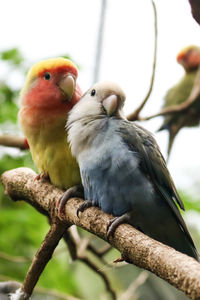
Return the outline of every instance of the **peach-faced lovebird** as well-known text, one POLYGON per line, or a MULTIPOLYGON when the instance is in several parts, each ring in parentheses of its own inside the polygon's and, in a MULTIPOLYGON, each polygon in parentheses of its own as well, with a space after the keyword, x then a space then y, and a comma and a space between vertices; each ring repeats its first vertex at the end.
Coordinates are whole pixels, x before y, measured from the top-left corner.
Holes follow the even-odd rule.
POLYGON ((34 162, 40 172, 40 176, 49 177, 51 182, 58 187, 65 189, 77 184, 81 183, 79 168, 75 159, 72 155, 67 140, 67 132, 65 128, 68 113, 71 109, 79 100, 82 94, 80 89, 76 82, 78 72, 76 67, 70 60, 62 58, 50 59, 36 63, 30 70, 28 74, 23 88, 21 92, 20 103, 21 107, 19 113, 19 120, 24 134, 27 139, 34 162))
MULTIPOLYGON (((184 67, 185 73, 181 80, 174 86, 168 91, 165 97, 165 103, 164 107, 167 107, 180 104, 187 100, 195 84, 200 85, 200 82, 195 81, 197 77, 198 70, 200 63, 200 47, 194 46, 190 46, 183 49, 177 56, 177 62, 184 67)), ((169 132, 168 153, 169 155, 175 138, 180 129, 184 127, 188 127, 195 126, 199 125, 200 117, 200 97, 199 93, 197 93, 193 102, 188 108, 180 111, 180 113, 172 114, 165 117, 163 124, 159 130, 167 129, 169 132)))
POLYGON ((117 226, 122 223, 128 223, 151 237, 180 251, 198 260, 198 255, 192 239, 177 206, 184 210, 183 204, 177 193, 175 186, 168 170, 164 159, 155 140, 150 132, 133 122, 127 121, 123 116, 122 108, 125 100, 125 95, 121 88, 114 83, 108 82, 101 82, 96 84, 84 94, 80 101, 76 104, 70 112, 68 118, 67 126, 68 130, 68 137, 73 155, 75 156, 79 164, 84 192, 85 200, 76 213, 79 213, 89 206, 98 206, 105 212, 116 216, 109 224, 107 233, 109 237, 114 231, 117 226))

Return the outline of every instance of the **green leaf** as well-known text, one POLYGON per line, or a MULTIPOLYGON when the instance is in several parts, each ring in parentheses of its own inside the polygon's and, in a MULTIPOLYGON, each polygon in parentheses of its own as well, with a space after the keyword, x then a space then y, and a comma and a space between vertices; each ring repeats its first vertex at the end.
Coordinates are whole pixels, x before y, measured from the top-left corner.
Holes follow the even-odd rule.
POLYGON ((20 51, 16 48, 14 48, 4 51, 0 52, 0 57, 2 60, 7 61, 12 64, 16 66, 20 65, 24 60, 24 59, 20 51))

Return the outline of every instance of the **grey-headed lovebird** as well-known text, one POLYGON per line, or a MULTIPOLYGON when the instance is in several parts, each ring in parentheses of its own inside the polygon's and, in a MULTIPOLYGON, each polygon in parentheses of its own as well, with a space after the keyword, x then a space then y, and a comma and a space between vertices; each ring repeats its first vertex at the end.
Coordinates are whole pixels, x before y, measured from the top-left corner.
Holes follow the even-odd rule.
MULTIPOLYGON (((177 56, 177 62, 182 65, 185 71, 184 75, 179 82, 168 91, 165 97, 165 102, 164 107, 168 107, 181 104, 187 100, 191 93, 192 89, 196 89, 195 85, 200 86, 199 74, 197 78, 197 74, 200 72, 199 68, 200 64, 200 47, 194 46, 188 46, 180 51, 180 52, 177 56)), ((184 127, 190 127, 199 125, 200 117, 200 99, 199 86, 198 89, 191 104, 185 109, 183 109, 179 112, 174 114, 170 114, 166 116, 162 125, 159 130, 165 130, 165 129, 169 131, 168 154, 169 155, 175 138, 180 129, 184 127)))
POLYGON ((198 255, 192 239, 184 221, 177 206, 184 210, 184 206, 178 194, 163 157, 155 140, 150 132, 133 122, 128 121, 124 118, 122 109, 125 99, 125 94, 117 84, 109 82, 101 82, 96 84, 84 94, 80 101, 76 104, 70 112, 67 123, 68 135, 72 153, 77 159, 80 169, 82 182, 84 189, 85 200, 76 213, 81 212, 89 206, 98 206, 106 213, 112 214, 115 218, 109 223, 107 233, 108 237, 112 234, 118 225, 122 223, 128 223, 149 236, 180 251, 198 260, 198 255))

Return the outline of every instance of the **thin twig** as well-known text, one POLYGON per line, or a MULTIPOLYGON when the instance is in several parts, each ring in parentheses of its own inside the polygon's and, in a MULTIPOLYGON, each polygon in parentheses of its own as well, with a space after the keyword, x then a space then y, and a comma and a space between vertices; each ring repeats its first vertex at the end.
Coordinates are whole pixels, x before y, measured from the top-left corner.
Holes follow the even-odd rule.
MULTIPOLYGON (((72 226, 68 229, 67 233, 64 234, 64 239, 68 247, 72 260, 75 260, 76 258, 76 251, 77 251, 76 247, 81 244, 82 244, 82 240, 79 235, 76 226, 72 226)), ((108 263, 104 260, 103 255, 104 255, 113 248, 108 244, 98 250, 90 243, 87 243, 87 249, 84 250, 88 250, 98 258, 103 264, 107 264, 108 263)), ((91 240, 87 241, 89 242, 91 240)))
POLYGON ((0 252, 0 257, 11 262, 17 263, 21 263, 30 262, 31 260, 32 259, 20 256, 13 256, 1 251, 0 252))
POLYGON ((102 257, 109 252, 112 248, 109 244, 106 245, 100 249, 97 250, 93 245, 89 244, 88 246, 88 250, 89 250, 98 257, 102 257))
POLYGON ((76 228, 75 226, 72 230, 68 230, 64 235, 64 239, 68 246, 71 256, 73 260, 78 260, 84 263, 85 264, 101 277, 105 284, 107 290, 111 295, 113 300, 115 300, 116 296, 115 292, 112 288, 106 274, 101 270, 99 268, 95 263, 91 261, 91 260, 86 254, 87 247, 89 246, 89 239, 80 239, 76 228))
POLYGON ((146 121, 154 118, 160 116, 167 116, 165 115, 180 113, 182 110, 182 104, 178 105, 175 105, 164 108, 159 112, 147 117, 143 117, 139 119, 142 121, 146 121))
POLYGON ((139 275, 136 280, 132 282, 126 291, 120 296, 118 300, 127 300, 131 299, 131 298, 134 294, 138 287, 139 287, 144 284, 147 279, 149 275, 150 274, 146 271, 142 271, 139 275))
POLYGON ((116 294, 115 292, 112 288, 108 279, 105 273, 96 266, 96 264, 95 264, 85 256, 81 256, 83 257, 78 257, 79 260, 85 263, 89 267, 96 273, 101 277, 105 284, 107 290, 111 295, 112 299, 114 300, 118 299, 116 298, 116 294))
POLYGON ((71 259, 72 259, 72 261, 76 260, 77 256, 76 252, 77 252, 76 242, 74 240, 73 235, 72 237, 71 233, 69 229, 64 233, 63 238, 64 240, 67 245, 71 259))
POLYGON ((35 291, 39 293, 41 293, 45 295, 48 295, 53 296, 59 299, 68 300, 79 300, 81 299, 73 296, 67 295, 64 293, 58 292, 57 290, 49 289, 41 287, 36 287, 35 291))
MULTIPOLYGON (((72 226, 64 233, 63 237, 66 244, 67 244, 70 255, 73 261, 78 260, 84 263, 101 277, 105 284, 107 291, 111 294, 113 299, 116 299, 115 293, 111 287, 108 279, 105 273, 99 269, 99 267, 93 263, 90 259, 86 254, 86 250, 90 248, 90 244, 89 243, 90 239, 84 239, 86 238, 81 239, 78 233, 77 228, 76 226, 72 226)), ((102 257, 101 256, 99 257, 95 251, 91 251, 101 260, 101 262, 105 263, 102 257)))
POLYGON ((154 55, 152 73, 151 80, 149 89, 144 99, 137 109, 132 113, 127 116, 127 119, 130 121, 140 120, 140 119, 139 115, 144 106, 149 98, 152 92, 154 82, 155 78, 155 74, 157 57, 157 37, 158 33, 157 26, 157 13, 156 6, 153 0, 151 0, 153 8, 154 14, 154 36, 155 34, 154 41, 154 55))
POLYGON ((90 241, 90 238, 86 237, 84 237, 84 239, 83 237, 77 245, 77 255, 78 257, 82 257, 84 256, 90 241))
POLYGON ((163 108, 161 111, 148 117, 142 118, 139 119, 145 121, 159 116, 163 116, 171 114, 182 113, 191 107, 191 106, 198 98, 200 94, 200 66, 199 66, 197 74, 195 78, 194 84, 192 89, 187 99, 182 103, 178 105, 174 105, 163 108))

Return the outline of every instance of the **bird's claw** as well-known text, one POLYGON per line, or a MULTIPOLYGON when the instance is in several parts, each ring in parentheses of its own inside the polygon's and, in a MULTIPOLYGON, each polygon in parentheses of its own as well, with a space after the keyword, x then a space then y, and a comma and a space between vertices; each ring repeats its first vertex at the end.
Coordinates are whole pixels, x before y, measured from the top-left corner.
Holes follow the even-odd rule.
POLYGON ((59 199, 56 204, 56 207, 58 212, 58 216, 61 220, 63 218, 64 212, 64 208, 69 198, 67 197, 66 192, 59 198, 59 199))
POLYGON ((117 217, 116 217, 110 220, 107 226, 107 232, 106 234, 108 241, 110 237, 113 236, 114 233, 117 227, 121 224, 125 223, 129 223, 130 221, 131 216, 130 213, 126 213, 121 216, 117 217))
POLYGON ((117 223, 116 225, 118 217, 114 217, 116 218, 111 219, 108 224, 107 227, 107 232, 106 234, 108 241, 110 237, 113 236, 115 230, 118 225, 117 223))
POLYGON ((42 172, 38 174, 34 179, 34 181, 43 180, 51 181, 50 180, 49 174, 45 172, 42 172))
POLYGON ((61 220, 63 217, 64 213, 64 209, 67 202, 70 198, 77 197, 83 198, 84 196, 83 187, 81 186, 73 186, 64 192, 64 193, 59 199, 56 204, 56 207, 58 212, 58 216, 61 220))
POLYGON ((85 200, 78 208, 76 212, 78 219, 79 217, 80 212, 82 212, 86 209, 92 206, 93 206, 92 201, 90 200, 85 200))

